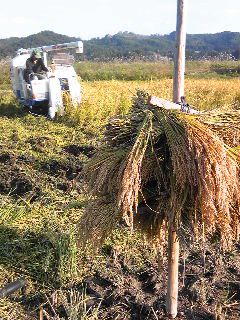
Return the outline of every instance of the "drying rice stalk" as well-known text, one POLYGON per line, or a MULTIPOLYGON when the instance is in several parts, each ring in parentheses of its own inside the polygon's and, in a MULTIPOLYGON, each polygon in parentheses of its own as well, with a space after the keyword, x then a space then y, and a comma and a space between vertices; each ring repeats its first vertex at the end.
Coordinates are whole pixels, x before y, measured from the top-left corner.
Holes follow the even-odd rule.
POLYGON ((236 105, 231 105, 226 108, 219 108, 211 111, 205 114, 200 120, 208 126, 217 134, 221 137, 226 144, 232 147, 236 147, 240 146, 240 108, 236 105))
POLYGON ((103 241, 122 218, 131 226, 135 225, 143 231, 149 239, 159 242, 163 239, 167 224, 172 223, 180 239, 187 237, 190 231, 198 231, 204 223, 210 234, 216 233, 220 235, 221 244, 225 248, 230 246, 238 238, 240 214, 239 210, 240 198, 239 166, 234 154, 230 152, 224 143, 205 125, 191 116, 148 105, 148 95, 143 92, 138 92, 133 101, 133 108, 127 116, 112 119, 106 129, 104 141, 101 148, 89 162, 85 169, 85 177, 92 195, 92 200, 79 224, 79 231, 82 243, 92 239, 95 246, 100 246, 103 241))

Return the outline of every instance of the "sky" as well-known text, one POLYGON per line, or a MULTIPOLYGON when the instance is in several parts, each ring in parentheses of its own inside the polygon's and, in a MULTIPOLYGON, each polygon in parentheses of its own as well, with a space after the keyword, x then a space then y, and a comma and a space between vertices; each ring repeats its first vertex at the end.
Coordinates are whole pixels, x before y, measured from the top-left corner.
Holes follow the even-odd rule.
MULTIPOLYGON (((177 0, 85 0, 43 0, 39 1, 33 0, 8 0, 1 6, 0 17, 0 38, 17 37, 22 37, 37 33, 41 31, 48 30, 71 36, 79 37, 85 40, 95 37, 102 37, 108 34, 112 35, 121 31, 127 31, 145 35, 156 34, 168 34, 176 29, 176 18, 177 0)), ((213 33, 225 31, 233 31, 240 32, 240 0, 186 0, 188 4, 187 17, 187 32, 192 34, 201 33, 213 33)))

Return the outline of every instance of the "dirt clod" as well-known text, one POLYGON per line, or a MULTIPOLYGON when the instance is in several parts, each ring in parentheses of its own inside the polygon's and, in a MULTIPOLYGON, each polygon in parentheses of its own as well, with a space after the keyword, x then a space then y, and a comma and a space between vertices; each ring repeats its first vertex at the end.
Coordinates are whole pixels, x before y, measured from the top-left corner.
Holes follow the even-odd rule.
POLYGON ((69 145, 63 148, 64 151, 75 156, 76 157, 82 154, 88 157, 88 158, 92 157, 95 151, 95 148, 92 146, 87 145, 83 146, 78 146, 80 145, 71 144, 73 145, 69 145))
POLYGON ((41 192, 40 189, 32 180, 28 175, 20 170, 20 169, 17 165, 13 165, 8 163, 9 164, 1 164, 0 167, 0 193, 4 194, 8 194, 14 196, 21 197, 27 194, 31 193, 31 198, 32 200, 37 197, 38 197, 41 192))

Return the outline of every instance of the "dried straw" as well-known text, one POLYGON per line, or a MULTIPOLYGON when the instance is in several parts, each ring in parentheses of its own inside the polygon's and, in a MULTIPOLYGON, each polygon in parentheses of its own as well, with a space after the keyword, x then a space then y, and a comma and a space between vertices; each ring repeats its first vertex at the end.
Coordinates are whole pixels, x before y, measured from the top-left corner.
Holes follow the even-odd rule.
POLYGON ((127 116, 110 120, 106 129, 104 141, 98 153, 90 160, 85 169, 85 178, 93 198, 86 210, 79 224, 79 232, 82 244, 90 239, 96 246, 100 245, 122 218, 132 227, 135 225, 143 231, 149 239, 159 241, 163 239, 167 223, 173 222, 180 238, 185 238, 189 231, 196 231, 204 224, 208 233, 213 234, 219 234, 222 246, 228 248, 239 235, 240 205, 239 193, 240 195, 239 168, 235 155, 230 152, 224 143, 208 128, 204 124, 190 116, 147 105, 148 95, 143 92, 136 92, 138 96, 134 97, 132 110, 127 116))

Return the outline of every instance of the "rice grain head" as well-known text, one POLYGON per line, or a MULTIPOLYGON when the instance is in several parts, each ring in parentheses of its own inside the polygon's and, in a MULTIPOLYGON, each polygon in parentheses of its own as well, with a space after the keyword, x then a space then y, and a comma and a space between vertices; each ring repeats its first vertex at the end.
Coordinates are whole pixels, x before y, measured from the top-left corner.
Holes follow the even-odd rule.
POLYGON ((112 119, 107 126, 104 139, 101 147, 85 168, 85 178, 93 198, 79 224, 79 234, 84 235, 81 239, 94 241, 96 245, 101 245, 122 217, 131 228, 135 226, 143 231, 149 239, 159 242, 164 238, 166 227, 169 222, 173 222, 180 238, 184 238, 193 231, 198 234, 203 224, 206 225, 206 231, 211 234, 216 233, 220 234, 221 243, 224 248, 228 248, 239 235, 239 196, 240 192, 239 175, 239 165, 234 154, 229 149, 206 125, 191 116, 148 105, 148 94, 138 91, 133 100, 133 107, 128 116, 112 119))

